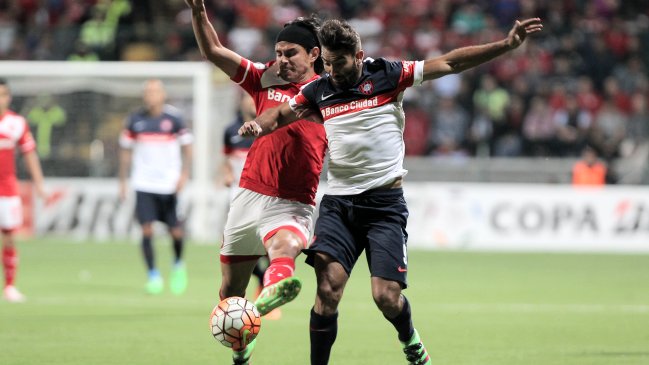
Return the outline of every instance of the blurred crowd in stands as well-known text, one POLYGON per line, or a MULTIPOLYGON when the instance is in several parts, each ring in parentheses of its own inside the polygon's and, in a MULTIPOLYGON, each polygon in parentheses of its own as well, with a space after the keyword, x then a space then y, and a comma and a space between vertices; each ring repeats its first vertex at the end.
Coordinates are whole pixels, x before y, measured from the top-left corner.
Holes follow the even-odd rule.
MULTIPOLYGON (((274 37, 284 23, 298 16, 316 13, 322 18, 339 17, 347 19, 360 33, 367 56, 414 60, 430 58, 458 47, 502 39, 516 19, 539 16, 544 20, 544 31, 518 50, 476 69, 442 78, 410 90, 405 94, 407 154, 457 157, 488 156, 578 157, 585 146, 592 146, 604 160, 630 156, 646 148, 649 137, 649 1, 636 0, 313 0, 205 0, 207 9, 222 42, 242 55, 256 61, 272 61, 274 37)), ((202 59, 195 43, 191 26, 191 13, 182 0, 0 0, 0 60, 68 60, 72 61, 127 60, 194 61, 202 59)))

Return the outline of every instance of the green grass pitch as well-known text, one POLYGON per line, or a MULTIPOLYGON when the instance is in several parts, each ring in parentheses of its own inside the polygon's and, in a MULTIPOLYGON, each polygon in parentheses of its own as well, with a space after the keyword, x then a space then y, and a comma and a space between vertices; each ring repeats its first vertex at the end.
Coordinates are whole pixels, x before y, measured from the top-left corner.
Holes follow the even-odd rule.
MULTIPOLYGON (((412 304, 414 321, 436 365, 636 365, 649 364, 649 255, 522 254, 410 251, 409 287, 405 292, 412 304)), ((230 352, 213 339, 208 329, 208 316, 217 299, 219 282, 218 247, 190 244, 186 250, 190 284, 184 296, 176 297, 167 292, 159 296, 146 296, 143 290, 145 276, 138 245, 123 242, 77 244, 58 239, 34 240, 20 242, 21 264, 17 283, 29 300, 22 304, 0 303, 0 363, 4 365, 59 364, 71 365, 130 364, 230 364, 230 352)), ((340 310, 338 336, 330 364, 405 364, 394 330, 381 316, 370 297, 369 278, 364 257, 359 263, 347 287, 340 310)), ((281 321, 264 321, 254 359, 254 365, 304 365, 309 363, 308 314, 314 299, 315 282, 312 270, 299 258, 297 274, 303 279, 303 291, 295 301, 284 307, 281 321)), ((157 259, 164 274, 168 273, 171 249, 165 238, 156 240, 157 259)))

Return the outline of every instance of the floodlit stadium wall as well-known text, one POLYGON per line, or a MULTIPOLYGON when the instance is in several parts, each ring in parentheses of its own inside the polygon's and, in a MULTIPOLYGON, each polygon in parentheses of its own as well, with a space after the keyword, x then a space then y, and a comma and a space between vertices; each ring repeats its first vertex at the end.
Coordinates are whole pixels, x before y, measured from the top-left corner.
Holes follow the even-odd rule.
MULTIPOLYGON (((463 250, 599 252, 649 252, 649 187, 609 186, 601 188, 575 188, 569 185, 429 183, 410 182, 403 186, 410 211, 408 226, 409 247, 422 249, 463 250)), ((136 239, 139 233, 137 225, 133 218, 133 196, 121 205, 117 197, 117 181, 113 179, 49 179, 47 185, 48 189, 55 194, 55 199, 46 206, 41 202, 34 202, 34 233, 38 235, 66 235, 81 240, 103 241, 129 237, 136 239)), ((209 231, 200 233, 197 241, 201 243, 219 243, 227 209, 228 195, 226 190, 210 187, 207 191, 198 185, 190 185, 180 199, 180 211, 186 218, 189 236, 196 239, 197 215, 195 208, 198 201, 206 205, 209 231)), ((320 193, 327 187, 321 186, 320 193)))
POLYGON ((568 185, 496 184, 461 184, 412 183, 404 188, 410 211, 408 227, 410 247, 445 249, 498 250, 515 251, 568 251, 633 252, 649 252, 649 188, 629 186, 609 186, 597 188, 579 188, 568 185))
MULTIPOLYGON (((138 239, 140 229, 133 218, 133 195, 124 203, 119 202, 116 169, 118 158, 117 138, 125 116, 141 103, 142 83, 148 78, 161 78, 166 85, 170 103, 183 111, 195 135, 192 182, 180 198, 180 213, 186 217, 186 228, 191 238, 200 243, 219 243, 227 209, 228 191, 217 186, 218 168, 222 162, 222 132, 226 124, 232 120, 236 106, 237 87, 225 77, 218 78, 212 65, 202 62, 9 62, 0 65, 0 77, 8 78, 14 99, 12 106, 24 116, 45 101, 55 101, 64 111, 66 122, 30 123, 36 134, 48 190, 54 197, 47 204, 33 199, 28 188, 24 189, 26 233, 38 235, 60 235, 82 241, 105 242, 116 239, 138 239), (42 154, 41 138, 50 136, 51 146, 49 157, 42 154)), ((568 182, 570 161, 518 161, 493 159, 443 163, 421 157, 407 159, 406 166, 409 170, 405 191, 410 211, 408 227, 410 247, 446 250, 580 251, 649 252, 649 188, 619 185, 592 190, 576 189, 566 184, 531 185, 502 183, 515 181, 568 182), (454 183, 453 181, 492 181, 487 184, 454 183), (445 183, 426 182, 433 177, 445 183)), ((642 171, 643 162, 628 169, 642 171)))

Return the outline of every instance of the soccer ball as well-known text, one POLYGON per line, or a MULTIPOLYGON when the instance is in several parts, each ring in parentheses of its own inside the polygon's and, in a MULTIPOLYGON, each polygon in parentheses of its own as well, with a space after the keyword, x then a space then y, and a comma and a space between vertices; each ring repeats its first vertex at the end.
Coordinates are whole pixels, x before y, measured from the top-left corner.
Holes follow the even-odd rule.
POLYGON ((213 310, 210 316, 210 328, 215 339, 225 346, 237 351, 242 349, 256 337, 260 330, 261 324, 261 316, 254 304, 242 297, 230 297, 222 300, 213 310), (248 335, 244 337, 244 331, 248 331, 248 335))

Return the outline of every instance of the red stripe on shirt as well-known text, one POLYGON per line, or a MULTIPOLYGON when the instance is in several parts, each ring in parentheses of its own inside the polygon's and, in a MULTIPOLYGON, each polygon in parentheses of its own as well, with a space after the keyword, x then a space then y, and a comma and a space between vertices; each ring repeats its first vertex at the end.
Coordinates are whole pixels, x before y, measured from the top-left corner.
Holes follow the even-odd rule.
MULTIPOLYGON (((368 109, 374 108, 397 101, 399 93, 403 92, 401 90, 397 89, 389 93, 379 95, 364 99, 360 99, 349 102, 342 103, 321 108, 320 111, 325 121, 339 116, 357 112, 368 109)), ((298 98, 295 100, 299 102, 298 98)))
POLYGON ((173 134, 150 133, 139 133, 141 134, 137 134, 136 138, 138 141, 149 142, 165 142, 172 141, 176 140, 176 136, 173 134))

